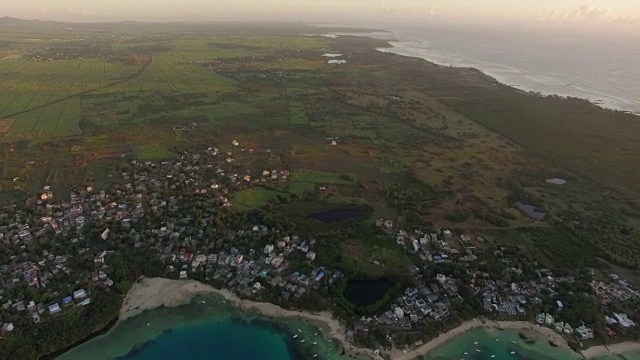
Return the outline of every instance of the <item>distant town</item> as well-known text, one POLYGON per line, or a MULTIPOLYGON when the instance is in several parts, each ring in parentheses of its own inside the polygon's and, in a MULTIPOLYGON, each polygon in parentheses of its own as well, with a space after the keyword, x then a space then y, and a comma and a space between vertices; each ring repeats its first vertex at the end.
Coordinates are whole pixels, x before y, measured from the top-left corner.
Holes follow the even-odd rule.
MULTIPOLYGON (((229 289, 242 297, 303 308, 315 297, 329 297, 347 281, 348 275, 318 260, 322 255, 315 238, 255 218, 253 223, 218 224, 223 231, 202 231, 206 224, 220 221, 213 213, 232 213, 233 202, 230 196, 237 190, 262 184, 286 182, 289 170, 266 168, 258 174, 233 171, 234 155, 214 147, 198 152, 184 152, 174 161, 132 161, 129 171, 121 171, 112 186, 102 190, 87 186, 65 194, 57 194, 49 186, 28 199, 23 206, 6 206, 0 216, 0 237, 4 252, 0 273, 2 283, 0 321, 3 339, 67 312, 89 312, 95 300, 117 288, 118 268, 114 264, 130 249, 144 251, 160 266, 159 275, 177 279, 195 279, 229 289)), ((374 226, 385 233, 391 246, 399 247, 414 260, 411 286, 402 289, 376 313, 348 316, 344 319, 349 325, 348 340, 374 347, 390 348, 394 344, 419 345, 455 319, 478 317, 526 320, 555 329, 579 350, 599 332, 610 338, 624 336, 636 327, 637 315, 633 309, 640 293, 621 276, 613 273, 607 279, 597 279, 587 268, 580 276, 556 274, 520 253, 517 246, 503 246, 478 236, 445 229, 400 229, 389 219, 378 219, 374 226)))

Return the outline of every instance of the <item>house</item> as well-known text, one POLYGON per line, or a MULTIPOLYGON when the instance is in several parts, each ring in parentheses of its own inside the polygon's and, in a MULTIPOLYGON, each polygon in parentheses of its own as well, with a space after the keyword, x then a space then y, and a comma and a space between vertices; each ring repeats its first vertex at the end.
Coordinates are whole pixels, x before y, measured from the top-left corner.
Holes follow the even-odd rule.
POLYGON ((104 230, 101 235, 102 240, 107 240, 110 230, 108 228, 104 230))
POLYGON ((585 340, 592 339, 593 337, 593 330, 589 328, 588 328, 584 325, 581 326, 575 329, 575 331, 579 337, 580 339, 585 340))
POLYGON ((273 251, 274 247, 273 245, 269 244, 264 247, 264 254, 269 254, 273 251))
POLYGON ((94 258, 94 263, 98 264, 99 263, 103 263, 105 262, 104 258, 105 258, 107 252, 105 251, 104 251, 100 253, 94 258))
POLYGON ((86 291, 84 289, 80 289, 76 291, 74 291, 73 295, 73 299, 75 300, 79 300, 83 299, 88 296, 87 295, 86 291))
POLYGON ((64 306, 68 306, 72 304, 72 296, 67 296, 62 299, 62 305, 64 306))
POLYGON ((559 310, 562 310, 563 308, 563 304, 562 302, 558 300, 557 302, 556 300, 557 305, 559 310))
POLYGON ((444 284, 446 282, 447 278, 445 275, 441 274, 437 274, 436 279, 436 280, 441 283, 439 284, 444 284))
POLYGON ((309 252, 306 254, 306 258, 311 261, 313 261, 315 259, 316 255, 316 253, 314 252, 309 252))
POLYGON ((285 258, 281 255, 280 255, 276 257, 271 261, 271 266, 276 269, 280 267, 281 266, 284 259, 285 258))
POLYGON ((48 306, 49 313, 52 315, 57 313, 61 311, 60 307, 58 303, 55 303, 48 306))
POLYGON ((14 324, 12 323, 4 323, 1 328, 2 332, 10 332, 14 330, 14 324))
POLYGON ((404 312, 402 308, 398 307, 397 306, 394 310, 395 315, 399 318, 403 318, 404 316, 404 312))
POLYGON ((187 279, 187 272, 185 270, 181 270, 183 271, 180 271, 179 275, 179 279, 182 280, 187 279))

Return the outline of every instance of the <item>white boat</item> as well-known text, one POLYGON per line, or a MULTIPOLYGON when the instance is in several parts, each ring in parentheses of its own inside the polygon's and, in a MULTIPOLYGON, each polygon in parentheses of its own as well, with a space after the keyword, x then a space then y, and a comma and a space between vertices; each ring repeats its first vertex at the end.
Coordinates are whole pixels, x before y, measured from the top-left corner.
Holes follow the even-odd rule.
POLYGON ((317 356, 317 354, 315 354, 314 353, 313 358, 316 358, 317 356))
POLYGON ((474 342, 474 345, 477 345, 478 343, 478 341, 474 342))
POLYGON ((305 339, 303 339, 299 342, 302 343, 306 342, 305 341, 305 339))
POLYGON ((491 355, 491 358, 495 358, 495 355, 491 355))
POLYGON ((515 351, 511 351, 510 354, 513 354, 511 355, 515 354, 515 351))
POLYGON ((464 352, 464 355, 468 355, 468 352, 464 352))
POLYGON ((150 326, 150 323, 148 321, 147 326, 150 326))
POLYGON ((302 329, 301 331, 298 327, 297 331, 300 333, 302 333, 302 329))
POLYGON ((510 341, 514 344, 516 344, 516 341, 512 341, 514 340, 510 341))
POLYGON ((293 336, 294 339, 298 337, 297 333, 296 335, 293 336))
POLYGON ((202 304, 206 304, 206 301, 202 300, 202 304))
POLYGON ((500 339, 496 339, 496 342, 500 341, 498 340, 500 339))
POLYGON ((313 342, 313 345, 317 345, 317 342, 313 342))
POLYGON ((481 352, 479 349, 475 349, 477 352, 481 352))

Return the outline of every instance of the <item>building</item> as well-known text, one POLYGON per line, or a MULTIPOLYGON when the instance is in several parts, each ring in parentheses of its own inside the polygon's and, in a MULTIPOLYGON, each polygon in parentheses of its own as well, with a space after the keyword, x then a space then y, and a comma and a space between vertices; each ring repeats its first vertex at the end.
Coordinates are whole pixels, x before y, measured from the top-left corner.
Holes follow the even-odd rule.
POLYGON ((102 240, 107 240, 110 230, 108 228, 104 230, 101 235, 102 240))
POLYGON ((57 313, 61 311, 61 309, 58 303, 55 303, 48 306, 49 313, 52 315, 57 313))
POLYGON ((313 261, 316 257, 316 253, 314 252, 308 252, 306 255, 306 257, 308 260, 313 261))
POLYGON ((80 289, 76 291, 74 291, 73 295, 73 299, 75 300, 79 300, 83 299, 88 296, 87 295, 86 291, 84 289, 80 289))
POLYGON ((269 244, 264 247, 264 254, 269 254, 273 251, 274 247, 273 245, 269 244))

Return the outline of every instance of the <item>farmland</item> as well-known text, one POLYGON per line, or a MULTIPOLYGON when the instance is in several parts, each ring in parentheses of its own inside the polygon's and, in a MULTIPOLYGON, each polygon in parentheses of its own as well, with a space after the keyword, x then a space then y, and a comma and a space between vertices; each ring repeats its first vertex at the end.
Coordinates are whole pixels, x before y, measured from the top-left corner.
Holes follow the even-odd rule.
POLYGON ((540 97, 512 90, 473 70, 443 67, 417 60, 374 51, 386 43, 368 38, 303 36, 315 30, 300 26, 238 29, 230 25, 177 25, 172 31, 150 23, 147 30, 95 26, 82 40, 72 31, 50 28, 35 41, 19 29, 4 29, 12 55, 0 59, 0 196, 7 200, 28 194, 48 185, 60 190, 79 184, 105 184, 110 174, 134 160, 172 158, 173 150, 217 146, 235 159, 234 171, 255 175, 276 169, 290 171, 289 178, 273 189, 255 185, 230 196, 236 211, 256 210, 270 203, 276 211, 286 212, 294 205, 277 203, 278 197, 290 197, 304 206, 319 202, 324 209, 358 206, 371 210, 371 219, 390 216, 407 225, 429 224, 438 228, 452 227, 497 238, 522 236, 523 244, 536 232, 545 236, 557 226, 576 228, 564 233, 587 239, 592 251, 604 251, 610 261, 629 266, 636 260, 623 251, 640 224, 638 172, 640 125, 631 115, 600 109, 581 100, 540 97), (517 201, 534 204, 549 215, 542 222, 533 221, 514 206, 517 201), (343 53, 351 60, 343 66, 331 66, 321 55, 327 52, 343 53), (544 179, 555 175, 570 180, 562 189, 544 183, 544 179), (606 235, 619 234, 614 240, 583 235, 596 228, 607 228, 606 235), (568 142, 565 133, 580 134, 568 142), (619 152, 610 145, 620 141, 619 152))

